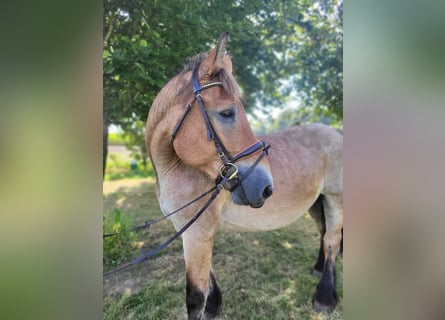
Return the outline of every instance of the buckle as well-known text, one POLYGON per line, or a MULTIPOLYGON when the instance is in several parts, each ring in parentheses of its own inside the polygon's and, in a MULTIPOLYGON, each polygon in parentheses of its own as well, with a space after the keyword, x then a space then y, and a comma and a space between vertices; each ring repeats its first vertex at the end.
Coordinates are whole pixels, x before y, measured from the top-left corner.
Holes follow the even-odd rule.
POLYGON ((223 178, 227 178, 227 180, 231 180, 238 177, 238 169, 236 165, 232 163, 227 163, 220 166, 220 176, 223 178))

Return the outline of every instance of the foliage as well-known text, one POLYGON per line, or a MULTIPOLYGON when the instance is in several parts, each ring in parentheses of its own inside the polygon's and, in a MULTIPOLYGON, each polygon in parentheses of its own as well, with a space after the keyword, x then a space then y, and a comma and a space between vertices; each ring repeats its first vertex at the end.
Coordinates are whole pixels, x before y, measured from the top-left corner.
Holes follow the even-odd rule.
POLYGON ((145 144, 145 122, 138 120, 132 123, 127 125, 123 127, 124 129, 123 140, 125 145, 127 149, 131 151, 131 157, 137 161, 142 163, 144 170, 147 170, 148 156, 145 144))
POLYGON ((123 161, 119 155, 117 154, 110 154, 109 157, 111 161, 110 160, 107 164, 107 170, 120 169, 125 169, 130 168, 130 162, 128 161, 123 161))
POLYGON ((103 233, 106 234, 118 232, 118 235, 105 238, 103 245, 103 264, 106 266, 117 266, 121 264, 131 257, 131 253, 133 252, 132 244, 136 238, 134 232, 126 232, 133 226, 133 222, 131 216, 120 211, 119 209, 115 208, 111 215, 104 217, 103 233))
POLYGON ((301 107, 299 108, 289 108, 283 110, 276 115, 272 116, 269 115, 266 119, 254 119, 250 121, 253 130, 258 135, 279 131, 293 126, 307 124, 317 122, 325 124, 337 129, 338 131, 343 132, 343 122, 341 118, 340 119, 333 113, 329 112, 325 109, 321 108, 315 113, 314 109, 309 107, 301 107))
POLYGON ((124 143, 124 141, 123 134, 119 133, 109 133, 108 136, 108 144, 111 145, 123 145, 124 143))
POLYGON ((196 1, 123 1, 105 0, 104 15, 104 105, 107 122, 117 124, 136 119, 144 121, 152 101, 164 83, 179 71, 186 57, 209 49, 222 31, 227 30, 231 33, 230 49, 234 59, 234 70, 250 107, 255 100, 262 100, 264 105, 276 105, 284 98, 279 89, 285 89, 284 94, 290 90, 298 89, 309 105, 325 105, 339 115, 342 105, 342 4, 335 0, 315 2, 306 0, 292 1, 212 1, 206 2, 196 1), (290 85, 282 87, 279 83, 288 78, 290 85))
POLYGON ((301 100, 301 105, 310 113, 325 117, 331 117, 335 121, 342 121, 343 97, 343 33, 342 29, 343 19, 342 2, 339 6, 333 5, 338 1, 321 1, 310 7, 303 14, 305 18, 303 23, 294 23, 294 32, 287 40, 289 45, 288 50, 289 60, 294 62, 289 64, 291 77, 290 86, 298 92, 298 96, 301 100))

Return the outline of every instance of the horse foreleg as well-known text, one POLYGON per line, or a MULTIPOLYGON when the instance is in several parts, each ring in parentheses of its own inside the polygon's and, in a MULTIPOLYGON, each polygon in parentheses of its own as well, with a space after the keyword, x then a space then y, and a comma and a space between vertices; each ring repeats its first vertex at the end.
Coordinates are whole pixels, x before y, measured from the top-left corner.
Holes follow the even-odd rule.
POLYGON ((343 207, 341 195, 325 195, 322 197, 323 209, 326 229, 322 240, 324 259, 324 263, 322 275, 316 291, 313 297, 313 302, 315 310, 319 312, 330 311, 338 304, 338 297, 336 289, 336 276, 335 263, 341 247, 342 241, 343 215, 343 207))
POLYGON ((199 236, 193 235, 184 235, 183 239, 186 270, 186 301, 188 316, 189 320, 213 319, 220 311, 222 300, 221 293, 211 269, 211 261, 213 242, 213 238, 209 239, 202 236, 205 232, 199 236))

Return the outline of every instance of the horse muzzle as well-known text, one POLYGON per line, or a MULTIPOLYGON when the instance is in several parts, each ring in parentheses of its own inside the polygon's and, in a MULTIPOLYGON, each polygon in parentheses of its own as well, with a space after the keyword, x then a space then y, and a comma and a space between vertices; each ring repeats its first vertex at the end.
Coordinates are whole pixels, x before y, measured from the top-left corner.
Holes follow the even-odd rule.
POLYGON ((230 180, 225 187, 230 191, 232 200, 235 204, 242 205, 248 205, 253 208, 258 208, 262 207, 266 199, 272 195, 273 191, 273 181, 269 172, 259 166, 254 169, 251 173, 245 176, 249 170, 249 166, 238 165, 239 177, 235 179, 230 180))

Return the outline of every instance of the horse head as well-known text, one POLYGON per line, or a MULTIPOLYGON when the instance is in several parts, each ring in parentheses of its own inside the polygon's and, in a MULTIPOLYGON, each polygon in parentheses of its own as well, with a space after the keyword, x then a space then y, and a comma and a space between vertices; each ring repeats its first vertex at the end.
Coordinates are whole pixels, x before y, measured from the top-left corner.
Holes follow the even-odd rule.
POLYGON ((255 208, 261 207, 273 191, 273 182, 267 157, 260 157, 261 153, 267 152, 266 146, 258 141, 249 125, 244 107, 240 97, 238 86, 232 74, 232 64, 230 56, 226 52, 228 33, 223 33, 220 37, 216 47, 207 54, 201 55, 198 62, 184 75, 184 80, 188 83, 187 87, 189 104, 184 111, 184 105, 177 116, 173 137, 173 149, 183 163, 197 169, 211 177, 216 177, 231 169, 235 171, 224 186, 231 194, 233 202, 240 205, 248 205, 255 208), (189 92, 193 89, 194 97, 189 92), (233 159, 238 161, 232 164, 233 159))

